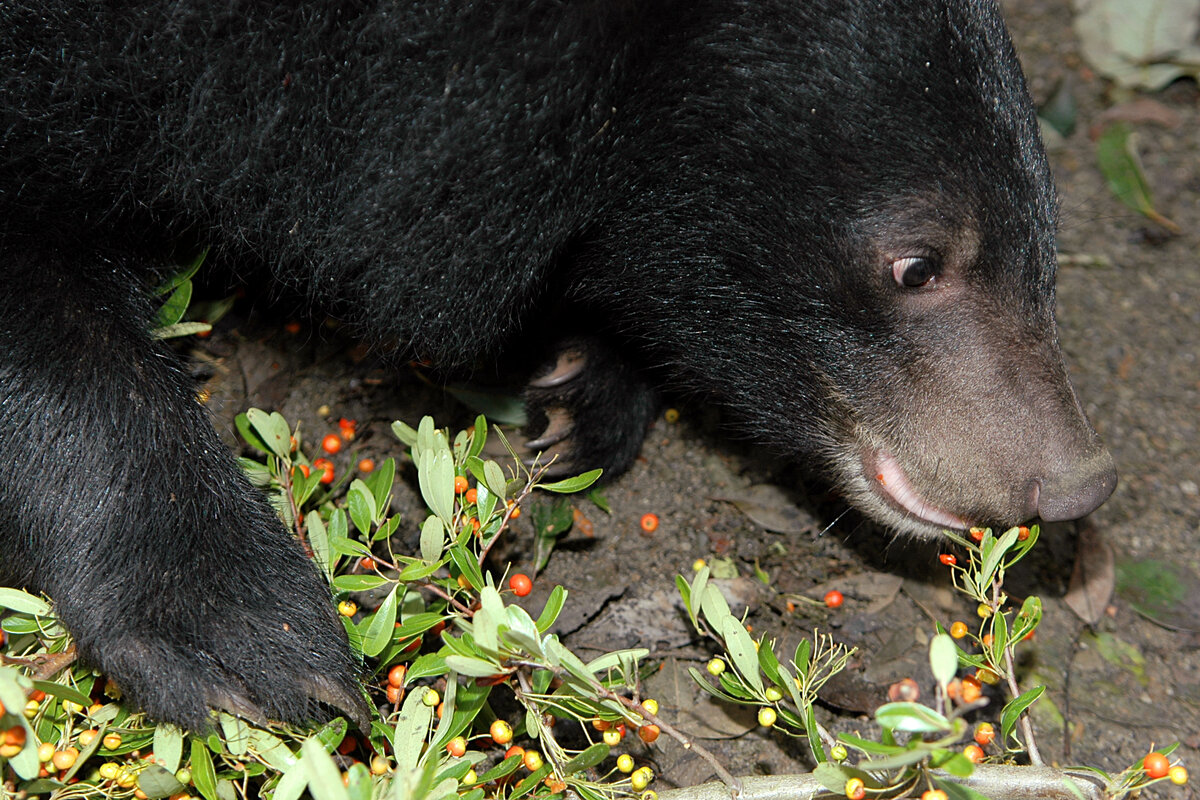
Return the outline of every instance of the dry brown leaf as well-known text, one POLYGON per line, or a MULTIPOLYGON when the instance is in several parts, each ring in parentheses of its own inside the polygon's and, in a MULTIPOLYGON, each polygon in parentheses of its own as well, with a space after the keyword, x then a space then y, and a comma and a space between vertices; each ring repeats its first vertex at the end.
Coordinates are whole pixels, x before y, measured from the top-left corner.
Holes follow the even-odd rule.
POLYGON ((1114 556, 1111 548, 1097 529, 1090 524, 1084 523, 1081 528, 1077 545, 1076 557, 1068 591, 1064 598, 1065 603, 1087 624, 1092 625, 1101 618, 1113 594, 1115 583, 1114 556))

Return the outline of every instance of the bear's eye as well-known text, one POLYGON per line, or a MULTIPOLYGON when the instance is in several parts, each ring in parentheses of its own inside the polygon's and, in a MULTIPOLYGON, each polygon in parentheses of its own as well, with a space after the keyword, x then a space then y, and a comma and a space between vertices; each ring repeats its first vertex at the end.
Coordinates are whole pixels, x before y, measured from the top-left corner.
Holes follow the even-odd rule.
POLYGON ((905 288, 917 288, 927 286, 933 283, 940 272, 940 263, 936 258, 924 257, 908 257, 898 259, 892 262, 892 275, 897 284, 905 288))

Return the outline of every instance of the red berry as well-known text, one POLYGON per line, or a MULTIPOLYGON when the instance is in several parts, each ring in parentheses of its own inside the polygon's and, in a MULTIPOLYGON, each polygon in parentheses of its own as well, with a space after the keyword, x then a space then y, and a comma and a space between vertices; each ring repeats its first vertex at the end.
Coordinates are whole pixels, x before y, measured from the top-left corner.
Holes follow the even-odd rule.
POLYGON ((532 590, 532 581, 527 575, 520 573, 512 575, 509 581, 509 586, 516 596, 520 597, 524 597, 530 594, 532 590))
POLYGON ((373 459, 369 458, 363 458, 358 463, 358 468, 360 472, 367 473, 374 471, 376 465, 373 459))
POLYGON ((834 589, 829 591, 825 594, 823 599, 826 606, 830 608, 838 608, 844 603, 844 595, 839 591, 834 589))
POLYGON ((1155 779, 1166 777, 1169 773, 1170 769, 1170 765, 1166 756, 1161 753, 1156 751, 1148 754, 1143 760, 1142 768, 1148 777, 1155 779))
POLYGON ((466 492, 469 487, 469 483, 466 477, 460 475, 454 476, 454 490, 456 494, 462 494, 466 492))
POLYGON ((340 437, 334 434, 330 434, 323 437, 321 445, 323 450, 330 454, 338 453, 342 447, 342 442, 340 437))
POLYGON ((641 517, 640 524, 642 530, 648 533, 654 532, 659 527, 659 519, 655 513, 646 513, 641 517))
POLYGON ((284 329, 287 333, 295 335, 301 331, 302 327, 300 322, 296 321, 290 321, 284 324, 284 329))
POLYGON ((1018 541, 1024 541, 1028 539, 1030 535, 1030 529, 1025 526, 1018 526, 1018 541))
POLYGON ((334 481, 335 473, 334 465, 329 459, 323 458, 318 458, 313 461, 313 467, 322 471, 322 475, 320 479, 320 483, 325 484, 329 484, 334 481))
POLYGON ((956 556, 952 554, 939 554, 939 560, 943 565, 952 566, 956 565, 957 561, 956 556))
POLYGON ((969 744, 963 749, 963 753, 972 763, 978 763, 982 762, 985 756, 984 752, 977 744, 969 744))

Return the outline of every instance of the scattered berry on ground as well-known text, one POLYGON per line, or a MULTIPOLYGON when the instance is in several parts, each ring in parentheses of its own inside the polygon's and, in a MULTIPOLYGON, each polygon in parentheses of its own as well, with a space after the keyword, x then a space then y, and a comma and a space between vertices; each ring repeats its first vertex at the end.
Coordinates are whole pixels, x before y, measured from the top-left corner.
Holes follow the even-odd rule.
POLYGON ((358 471, 365 473, 369 473, 373 472, 376 466, 375 461, 370 458, 363 458, 358 463, 358 471))
POLYGON ((335 434, 327 434, 322 440, 321 447, 326 453, 335 454, 339 452, 342 448, 342 442, 340 437, 335 434))
POLYGON ((844 602, 844 595, 838 590, 834 589, 828 591, 824 596, 823 600, 826 606, 830 608, 839 608, 844 602))
POLYGON ((641 517, 640 524, 642 530, 648 533, 654 532, 659 527, 659 519, 657 515, 653 513, 646 513, 641 517))

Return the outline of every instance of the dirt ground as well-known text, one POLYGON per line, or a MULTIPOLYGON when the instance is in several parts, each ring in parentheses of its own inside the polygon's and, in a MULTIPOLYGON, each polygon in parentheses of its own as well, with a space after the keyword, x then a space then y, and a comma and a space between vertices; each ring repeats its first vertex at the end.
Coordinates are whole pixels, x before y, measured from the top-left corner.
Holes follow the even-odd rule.
MULTIPOLYGON (((1200 529, 1200 138, 1200 91, 1182 82, 1153 97, 1182 119, 1175 129, 1136 121, 1142 157, 1158 209, 1184 231, 1173 238, 1117 201, 1103 183, 1089 130, 1100 111, 1123 101, 1089 71, 1076 50, 1065 0, 1012 0, 1005 4, 1037 103, 1068 79, 1080 110, 1076 132, 1050 148, 1063 206, 1059 308, 1062 344, 1078 391, 1093 422, 1114 453, 1122 479, 1112 499, 1082 525, 1055 525, 1010 584, 1013 594, 1039 593, 1047 605, 1043 627, 1028 646, 1022 681, 1049 687, 1036 718, 1039 744, 1048 761, 1120 770, 1157 745, 1182 742, 1177 754, 1200 779, 1200 529), (1086 626, 1062 600, 1070 582, 1081 526, 1110 546, 1124 581, 1095 626, 1086 626), (1183 596, 1151 608, 1145 594, 1166 584, 1165 574, 1177 581, 1183 596)), ((628 646, 647 646, 664 665, 647 683, 668 719, 714 750, 735 775, 803 772, 811 769, 803 742, 755 727, 752 716, 716 706, 696 690, 685 672, 712 654, 683 618, 673 580, 701 557, 735 568, 726 592, 747 606, 754 631, 780 640, 785 654, 816 627, 859 649, 844 678, 829 686, 819 714, 830 729, 871 731, 870 714, 893 682, 909 676, 930 687, 925 649, 933 621, 972 620, 973 608, 952 594, 934 547, 893 540, 789 466, 722 438, 720 418, 707 406, 672 400, 681 418, 656 422, 635 467, 605 490, 611 515, 581 497, 574 503, 592 527, 578 525, 560 542, 528 603, 535 610, 555 583, 571 592, 558 630, 580 654, 628 646), (829 586, 842 589, 847 603, 834 612, 815 602, 829 586), (662 520, 654 535, 643 534, 637 522, 649 510, 662 520), (753 578, 755 565, 769 575, 769 585, 753 578), (769 532, 761 522, 793 532, 769 532), (742 498, 746 514, 728 498, 742 498)), ((278 409, 317 436, 341 416, 356 418, 363 433, 354 450, 378 457, 402 451, 387 429, 395 417, 413 424, 426 412, 445 425, 466 424, 472 414, 403 371, 387 368, 321 331, 288 332, 244 320, 243 310, 197 348, 219 419, 252 405, 278 409)), ((666 743, 651 754, 666 785, 691 785, 713 777, 706 763, 678 747, 666 743)), ((528 571, 533 538, 526 519, 518 524, 501 557, 528 571)), ((1200 797, 1194 786, 1154 788, 1154 796, 1200 797)), ((416 494, 400 494, 397 508, 416 510, 416 494)), ((996 722, 998 704, 978 715, 996 722)))

